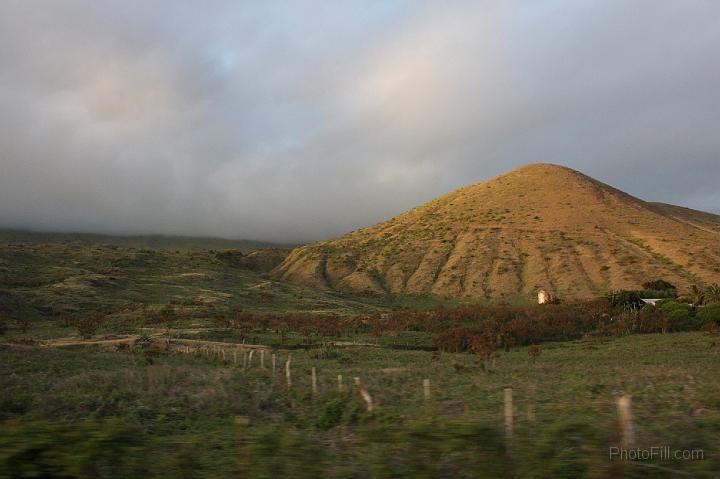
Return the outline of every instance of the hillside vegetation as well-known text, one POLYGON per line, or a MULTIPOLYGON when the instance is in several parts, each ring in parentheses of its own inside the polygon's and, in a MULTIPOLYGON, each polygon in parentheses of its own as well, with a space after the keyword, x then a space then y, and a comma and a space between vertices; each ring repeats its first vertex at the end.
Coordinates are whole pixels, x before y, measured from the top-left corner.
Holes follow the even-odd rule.
POLYGON ((612 290, 637 289, 649 278, 664 278, 686 291, 693 284, 703 285, 720 281, 720 216, 675 206, 643 201, 566 167, 549 164, 530 164, 491 179, 456 190, 382 223, 352 232, 338 238, 296 248, 272 273, 275 278, 318 288, 352 291, 368 291, 413 294, 432 294, 444 297, 499 300, 530 299, 542 288, 569 299, 589 298, 612 290))
POLYGON ((366 313, 376 311, 378 307, 365 303, 373 298, 358 298, 329 291, 318 291, 300 286, 278 282, 264 277, 264 272, 280 262, 286 253, 278 249, 259 250, 246 254, 233 250, 213 251, 165 251, 111 246, 56 243, 0 243, 0 318, 28 321, 48 320, 55 325, 63 315, 76 316, 94 312, 122 322, 144 319, 153 311, 169 305, 181 309, 188 318, 206 319, 232 311, 293 311, 348 313, 366 313))
POLYGON ((166 251, 174 250, 185 251, 201 251, 211 249, 236 249, 246 253, 262 248, 277 247, 282 246, 266 242, 247 240, 237 240, 209 237, 174 236, 160 235, 110 235, 86 233, 72 233, 40 232, 6 229, 0 229, 0 243, 44 244, 53 243, 71 244, 88 246, 99 245, 109 245, 127 248, 145 248, 166 251))

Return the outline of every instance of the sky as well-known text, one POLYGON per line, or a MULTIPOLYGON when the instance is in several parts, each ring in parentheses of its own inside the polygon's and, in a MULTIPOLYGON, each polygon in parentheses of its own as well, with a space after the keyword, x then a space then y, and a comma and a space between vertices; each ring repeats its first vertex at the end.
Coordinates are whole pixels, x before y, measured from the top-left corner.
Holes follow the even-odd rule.
POLYGON ((271 1, 3 0, 0 4, 0 226, 40 230, 134 234, 157 233, 257 239, 287 243, 323 239, 383 220, 450 190, 494 176, 526 163, 548 162, 566 165, 639 197, 720 213, 720 2, 713 0, 481 0, 271 1))

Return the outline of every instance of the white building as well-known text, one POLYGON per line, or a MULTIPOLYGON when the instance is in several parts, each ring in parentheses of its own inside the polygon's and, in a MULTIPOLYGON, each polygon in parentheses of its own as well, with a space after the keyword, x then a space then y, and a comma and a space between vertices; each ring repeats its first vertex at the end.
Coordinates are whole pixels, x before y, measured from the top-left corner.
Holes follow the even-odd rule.
POLYGON ((550 303, 552 299, 551 294, 544 290, 540 290, 538 293, 538 304, 543 304, 550 303))

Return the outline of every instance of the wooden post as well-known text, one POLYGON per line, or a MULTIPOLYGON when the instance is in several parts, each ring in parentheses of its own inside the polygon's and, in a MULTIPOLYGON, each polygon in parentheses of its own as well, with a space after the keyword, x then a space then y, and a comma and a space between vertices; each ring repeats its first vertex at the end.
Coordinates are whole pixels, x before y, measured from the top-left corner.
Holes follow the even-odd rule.
POLYGON ((254 350, 251 349, 249 354, 248 361, 248 368, 251 367, 252 358, 254 353, 254 350))
POLYGON ((504 412, 505 426, 506 438, 508 441, 512 439, 513 433, 513 393, 512 388, 504 388, 504 412))
POLYGON ((313 395, 317 395, 317 383, 316 368, 312 366, 311 371, 311 377, 312 391, 313 395))
POLYGON ((247 367, 247 353, 243 348, 243 369, 246 369, 247 367))
POLYGON ((430 381, 429 379, 425 379, 424 378, 423 383, 424 400, 426 403, 430 401, 431 394, 430 385, 430 381))
POLYGON ((291 356, 289 355, 287 360, 285 364, 285 370, 286 380, 288 388, 292 387, 291 370, 291 356))
POLYGON ((276 377, 276 356, 277 355, 273 354, 271 356, 272 369, 272 373, 273 377, 276 377))
POLYGON ((635 441, 635 437, 632 413, 632 397, 629 395, 623 395, 617 399, 617 403, 618 415, 622 433, 622 445, 627 448, 633 447, 635 441))
POLYGON ((261 350, 260 353, 260 365, 261 369, 263 369, 265 368, 264 363, 264 350, 261 350))
POLYGON ((225 361, 226 357, 225 349, 221 349, 221 352, 223 361, 225 361))
POLYGON ((354 377, 354 382, 363 400, 365 401, 368 412, 373 412, 374 408, 372 398, 366 389, 362 385, 359 377, 354 377))
POLYGON ((337 377, 338 387, 338 392, 342 392, 344 388, 343 383, 343 377, 340 373, 337 377))
POLYGON ((234 365, 237 365, 237 350, 236 348, 233 352, 233 361, 234 365))

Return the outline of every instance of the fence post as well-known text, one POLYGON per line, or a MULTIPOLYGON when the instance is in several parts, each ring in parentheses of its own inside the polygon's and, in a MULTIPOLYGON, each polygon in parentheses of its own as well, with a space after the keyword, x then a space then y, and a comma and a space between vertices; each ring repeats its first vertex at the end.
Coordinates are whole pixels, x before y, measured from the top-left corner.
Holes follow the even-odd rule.
POLYGON ((235 348, 233 352, 233 361, 234 365, 237 365, 237 348, 235 348))
POLYGON ((292 387, 291 372, 291 355, 289 355, 287 360, 285 364, 285 370, 286 380, 288 388, 292 387))
POLYGON ((343 385, 343 377, 340 373, 337 377, 338 387, 338 392, 342 392, 344 388, 343 385))
POLYGON ((276 354, 273 353, 271 356, 272 370, 272 374, 274 379, 276 376, 276 354))
POLYGON ((251 366, 253 355, 255 350, 251 349, 249 354, 248 361, 248 368, 252 367, 251 366))
POLYGON ((260 350, 260 365, 261 369, 263 369, 265 368, 264 363, 264 350, 260 350))
POLYGON ((429 402, 431 395, 430 384, 430 380, 428 379, 423 379, 423 386, 424 400, 426 403, 429 402))
POLYGON ((368 412, 373 412, 374 408, 372 398, 366 389, 362 385, 359 377, 354 377, 354 382, 363 400, 365 401, 368 412))
POLYGON ((316 368, 312 366, 311 371, 311 377, 312 391, 313 395, 317 395, 317 383, 316 368))
POLYGON ((631 448, 634 444, 635 438, 634 428, 632 414, 632 397, 629 395, 623 395, 617 399, 617 405, 618 415, 622 433, 622 445, 627 448, 631 448))
POLYGON ((247 369, 247 365, 248 361, 247 351, 243 349, 243 369, 247 369))
POLYGON ((509 442, 512 438, 513 434, 513 393, 512 388, 504 388, 504 412, 505 428, 506 438, 509 442))

